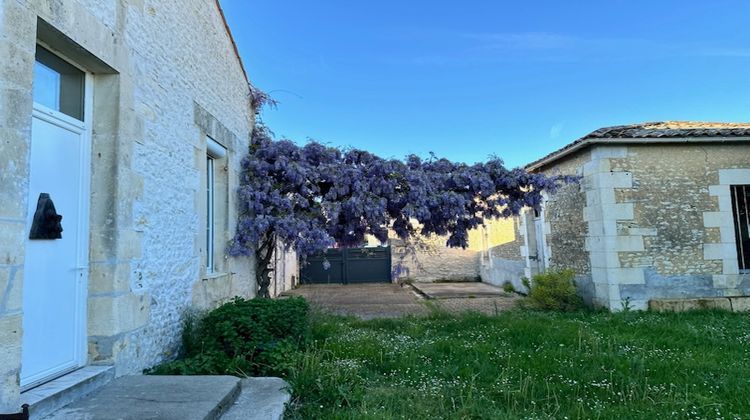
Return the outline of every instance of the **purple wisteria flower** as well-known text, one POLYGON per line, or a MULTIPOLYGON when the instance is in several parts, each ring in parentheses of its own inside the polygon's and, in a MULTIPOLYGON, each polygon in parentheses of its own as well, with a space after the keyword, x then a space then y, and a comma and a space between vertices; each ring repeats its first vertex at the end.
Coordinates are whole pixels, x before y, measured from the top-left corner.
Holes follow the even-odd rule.
POLYGON ((553 193, 562 183, 571 182, 573 178, 529 173, 521 169, 506 169, 501 159, 493 157, 486 162, 469 165, 431 156, 428 160, 411 154, 403 160, 381 158, 366 151, 355 149, 343 150, 314 142, 300 146, 288 140, 274 140, 271 132, 263 124, 257 124, 252 136, 250 153, 242 162, 241 185, 239 189, 239 217, 236 234, 228 249, 230 255, 256 255, 259 295, 267 295, 270 257, 279 244, 297 252, 301 258, 320 252, 331 246, 350 247, 363 245, 368 234, 385 243, 390 230, 406 242, 415 235, 439 235, 447 237, 446 245, 450 247, 467 247, 468 231, 481 225, 487 220, 516 215, 525 207, 539 207, 543 191, 553 193))

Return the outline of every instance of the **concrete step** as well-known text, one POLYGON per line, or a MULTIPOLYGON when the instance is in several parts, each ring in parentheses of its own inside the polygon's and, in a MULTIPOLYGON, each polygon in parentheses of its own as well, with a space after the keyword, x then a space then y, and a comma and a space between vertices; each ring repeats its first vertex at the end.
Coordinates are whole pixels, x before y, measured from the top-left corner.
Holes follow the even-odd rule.
POLYGON ((115 369, 111 366, 100 366, 90 365, 69 373, 61 377, 21 393, 21 402, 29 404, 30 412, 30 419, 35 420, 39 419, 69 404, 94 392, 111 381, 115 375, 115 369))
POLYGON ((85 419, 108 420, 123 419, 134 420, 153 419, 176 420, 201 420, 218 419, 236 399, 240 392, 240 378, 229 376, 158 376, 136 375, 117 378, 96 392, 53 413, 44 419, 51 420, 80 420, 85 419))
POLYGON ((241 383, 241 393, 229 409, 220 419, 225 420, 279 420, 283 418, 285 408, 287 403, 289 403, 291 396, 288 390, 289 385, 283 379, 272 377, 244 378, 241 383))

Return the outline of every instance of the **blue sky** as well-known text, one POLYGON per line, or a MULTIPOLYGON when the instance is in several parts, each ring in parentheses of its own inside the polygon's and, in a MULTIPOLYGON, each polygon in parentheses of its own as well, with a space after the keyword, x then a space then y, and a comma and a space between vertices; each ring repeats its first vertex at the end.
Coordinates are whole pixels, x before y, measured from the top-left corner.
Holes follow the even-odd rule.
POLYGON ((252 82, 280 101, 277 109, 264 111, 263 118, 276 134, 302 143, 311 138, 332 145, 364 148, 385 157, 402 157, 410 152, 425 156, 431 151, 457 161, 476 162, 497 154, 510 168, 528 163, 602 126, 662 120, 750 121, 750 1, 483 1, 374 1, 220 0, 252 82))

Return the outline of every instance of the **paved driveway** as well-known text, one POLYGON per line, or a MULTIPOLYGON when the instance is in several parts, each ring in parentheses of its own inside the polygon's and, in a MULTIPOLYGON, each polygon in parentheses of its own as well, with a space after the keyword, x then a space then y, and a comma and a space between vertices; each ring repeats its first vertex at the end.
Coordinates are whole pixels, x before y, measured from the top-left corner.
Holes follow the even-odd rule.
POLYGON ((468 311, 474 311, 493 316, 516 305, 518 297, 503 293, 499 295, 483 295, 477 292, 476 285, 465 284, 466 292, 462 294, 459 286, 453 286, 450 297, 442 297, 435 299, 426 299, 408 285, 382 284, 360 284, 304 285, 299 288, 283 293, 288 296, 304 296, 314 307, 342 315, 352 315, 363 319, 382 318, 395 318, 410 315, 427 315, 436 309, 456 314, 468 311))
POLYGON ((304 285, 298 288, 283 293, 288 296, 303 296, 314 306, 340 315, 353 315, 363 319, 400 317, 408 315, 426 315, 430 312, 427 306, 423 304, 423 300, 407 284, 402 287, 397 284, 380 283, 378 284, 352 284, 344 285, 338 284, 326 285, 322 284, 304 285))

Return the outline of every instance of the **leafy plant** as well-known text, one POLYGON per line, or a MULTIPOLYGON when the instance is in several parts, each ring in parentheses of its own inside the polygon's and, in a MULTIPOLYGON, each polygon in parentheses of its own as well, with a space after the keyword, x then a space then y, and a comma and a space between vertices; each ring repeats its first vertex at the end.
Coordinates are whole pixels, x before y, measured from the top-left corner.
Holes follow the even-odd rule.
POLYGON ((621 301, 621 308, 623 312, 629 312, 633 309, 631 299, 628 295, 626 298, 621 301))
POLYGON ((575 272, 569 269, 556 271, 549 271, 533 276, 529 293, 526 299, 526 303, 532 308, 545 310, 568 311, 572 311, 584 308, 582 299, 577 294, 574 280, 575 272))
POLYGON ((502 288, 506 293, 515 293, 516 291, 516 290, 512 283, 508 282, 504 282, 506 283, 503 283, 502 288))
POLYGON ((261 298, 249 300, 238 298, 200 317, 194 317, 187 322, 183 334, 183 349, 181 358, 157 366, 146 372, 153 374, 212 374, 255 375, 278 374, 290 368, 288 355, 303 348, 307 340, 309 327, 308 315, 309 307, 305 299, 296 297, 276 300, 261 298))

